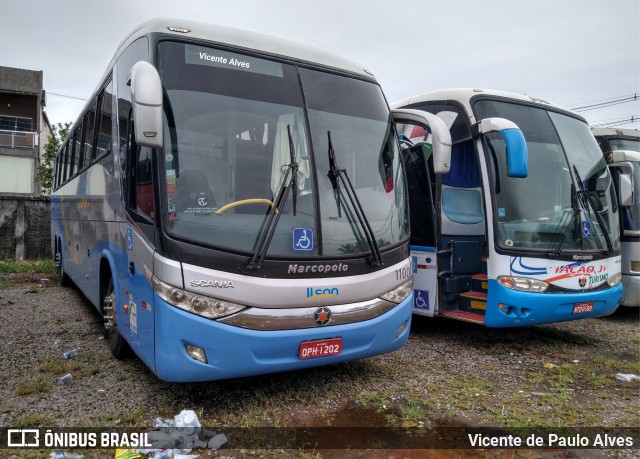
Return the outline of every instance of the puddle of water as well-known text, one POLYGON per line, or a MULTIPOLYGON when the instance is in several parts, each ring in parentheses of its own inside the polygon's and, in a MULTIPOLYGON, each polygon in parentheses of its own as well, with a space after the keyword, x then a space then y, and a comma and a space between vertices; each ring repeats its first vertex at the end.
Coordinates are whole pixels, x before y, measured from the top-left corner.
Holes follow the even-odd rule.
POLYGON ((330 424, 324 424, 336 427, 390 427, 391 425, 388 421, 388 416, 398 416, 398 409, 375 409, 370 407, 359 405, 354 406, 348 406, 344 407, 337 412, 333 412, 329 418, 330 424))

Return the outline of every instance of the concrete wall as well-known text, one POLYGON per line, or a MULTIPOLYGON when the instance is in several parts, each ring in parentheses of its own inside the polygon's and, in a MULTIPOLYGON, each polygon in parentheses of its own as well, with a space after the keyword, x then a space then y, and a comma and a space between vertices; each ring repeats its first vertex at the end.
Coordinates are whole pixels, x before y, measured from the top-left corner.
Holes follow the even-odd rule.
POLYGON ((50 236, 50 199, 46 197, 0 197, 0 259, 28 260, 51 259, 50 236))

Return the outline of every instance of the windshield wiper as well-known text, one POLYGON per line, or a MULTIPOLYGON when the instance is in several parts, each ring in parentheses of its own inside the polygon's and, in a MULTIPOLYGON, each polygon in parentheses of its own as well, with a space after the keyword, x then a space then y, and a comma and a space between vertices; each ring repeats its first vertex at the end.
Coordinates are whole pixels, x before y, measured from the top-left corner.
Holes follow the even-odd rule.
MULTIPOLYGON (((580 220, 579 216, 581 211, 577 201, 578 199, 575 186, 572 182, 571 187, 571 203, 572 211, 565 211, 556 228, 556 232, 560 227, 562 230, 562 234, 559 242, 555 250, 553 251, 552 256, 557 257, 561 252, 562 248, 567 240, 567 236, 570 230, 570 225, 573 224, 573 229, 574 235, 578 233, 580 224, 580 220), (568 220, 564 218, 569 215, 571 215, 568 220)), ((583 234, 579 232, 581 238, 583 234)))
POLYGON ((341 218, 341 213, 340 196, 338 184, 338 176, 339 174, 335 158, 335 153, 332 144, 330 131, 328 131, 328 154, 329 166, 328 177, 332 185, 336 202, 338 213, 338 217, 341 218))
POLYGON ((584 184, 575 165, 573 165, 573 169, 576 180, 577 180, 581 199, 589 214, 590 213, 589 208, 590 206, 593 211, 597 222, 600 227, 603 234, 605 238, 607 245, 607 249, 609 253, 613 253, 613 246, 606 227, 604 222, 595 205, 592 200, 590 193, 584 188, 584 184))
POLYGON ((296 216, 297 186, 298 162, 297 164, 296 157, 289 124, 287 130, 289 142, 290 158, 290 164, 283 166, 287 169, 281 182, 277 196, 258 233, 258 237, 254 253, 250 261, 246 267, 246 270, 255 271, 261 268, 266 253, 275 233, 276 228, 282 212, 281 211, 287 200, 290 191, 293 189, 293 215, 296 216), (293 176, 289 179, 290 173, 293 176))
POLYGON ((338 213, 340 218, 340 206, 339 181, 341 181, 343 185, 352 208, 361 226, 370 249, 372 259, 371 266, 377 267, 383 264, 382 259, 378 245, 368 220, 346 170, 347 169, 340 169, 337 164, 331 138, 331 134, 328 130, 328 150, 329 168, 328 176, 332 184, 338 208, 338 213))
POLYGON ((287 125, 287 130, 289 145, 290 158, 290 162, 289 167, 292 173, 291 185, 292 189, 292 206, 293 216, 296 216, 297 195, 298 187, 298 168, 299 166, 296 160, 296 155, 294 147, 293 139, 291 133, 290 127, 291 126, 287 125))

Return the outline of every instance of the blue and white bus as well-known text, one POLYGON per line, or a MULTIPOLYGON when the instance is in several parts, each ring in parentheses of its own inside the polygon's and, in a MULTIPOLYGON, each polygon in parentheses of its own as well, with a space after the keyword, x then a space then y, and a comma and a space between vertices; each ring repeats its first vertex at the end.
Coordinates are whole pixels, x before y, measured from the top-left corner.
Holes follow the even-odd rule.
POLYGON ((630 129, 608 128, 592 128, 592 132, 606 159, 613 176, 619 178, 614 183, 622 200, 626 198, 625 206, 621 208, 620 214, 622 258, 622 273, 623 293, 622 306, 640 307, 640 131, 630 129))
POLYGON ((406 189, 393 117, 382 91, 371 73, 347 59, 287 41, 225 27, 175 20, 154 20, 140 26, 120 45, 105 74, 57 155, 52 206, 51 244, 63 284, 71 279, 103 315, 112 354, 119 357, 128 345, 159 378, 171 381, 203 381, 290 370, 345 361, 397 350, 407 340, 412 313, 412 281, 409 252, 409 228, 406 189))
POLYGON ((427 316, 438 315, 493 327, 514 327, 609 315, 618 307, 622 296, 620 247, 619 206, 608 168, 584 118, 541 100, 510 93, 477 89, 453 89, 422 94, 393 103, 392 107, 429 112, 443 120, 450 131, 452 145, 450 169, 445 175, 434 174, 431 158, 423 154, 421 143, 430 142, 434 135, 409 122, 397 128, 408 146, 403 155, 409 188, 411 228, 411 251, 414 275, 414 313, 427 316))

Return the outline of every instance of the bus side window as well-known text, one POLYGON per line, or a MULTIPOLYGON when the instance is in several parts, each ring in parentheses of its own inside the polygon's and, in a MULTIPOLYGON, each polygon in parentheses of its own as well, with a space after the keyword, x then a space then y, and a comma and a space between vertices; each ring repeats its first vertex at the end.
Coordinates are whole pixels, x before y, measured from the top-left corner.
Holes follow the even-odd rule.
POLYGON ((133 125, 134 121, 130 120, 128 124, 128 130, 126 154, 127 159, 126 163, 126 167, 129 172, 127 183, 128 205, 130 209, 139 215, 154 220, 153 186, 152 161, 152 148, 138 146, 135 141, 133 125))
POLYGON ((153 220, 154 218, 153 191, 152 180, 152 168, 151 149, 147 147, 137 147, 135 154, 135 185, 134 192, 137 212, 153 220))
POLYGON ((64 149, 61 153, 62 162, 60 175, 61 173, 60 183, 63 184, 66 182, 68 175, 68 165, 69 161, 68 154, 70 140, 64 145, 64 149))
POLYGON ((73 142, 73 155, 71 158, 71 170, 68 178, 73 178, 79 170, 79 166, 81 159, 82 155, 83 139, 83 127, 84 123, 80 122, 79 126, 75 130, 73 142))
POLYGON ((84 134, 84 148, 81 163, 81 167, 85 168, 89 166, 93 156, 94 138, 94 129, 96 114, 97 105, 97 101, 93 103, 93 104, 89 112, 85 115, 84 120, 85 131, 84 134))
MULTIPOLYGON (((76 168, 77 164, 77 159, 76 161, 77 153, 76 155, 77 148, 76 139, 81 135, 79 132, 79 128, 75 129, 73 135, 73 136, 70 140, 68 154, 69 161, 68 165, 67 180, 71 180, 75 175, 76 168)), ((81 123, 80 126, 81 129, 81 123)))
POLYGON ((94 158, 97 159, 107 154, 111 151, 112 131, 113 124, 112 121, 112 108, 113 104, 112 100, 113 94, 113 85, 111 80, 106 86, 100 97, 100 101, 98 117, 96 126, 97 134, 96 148, 94 150, 94 158))

